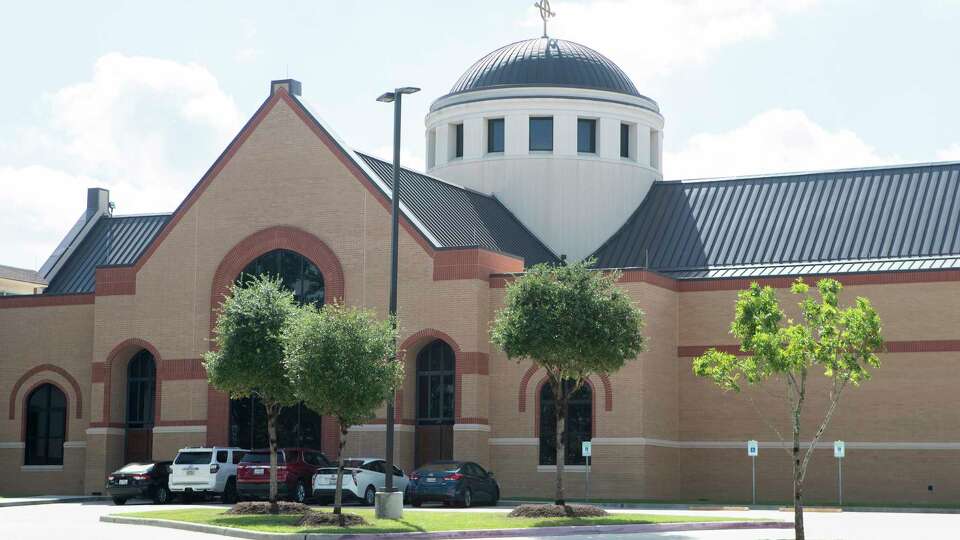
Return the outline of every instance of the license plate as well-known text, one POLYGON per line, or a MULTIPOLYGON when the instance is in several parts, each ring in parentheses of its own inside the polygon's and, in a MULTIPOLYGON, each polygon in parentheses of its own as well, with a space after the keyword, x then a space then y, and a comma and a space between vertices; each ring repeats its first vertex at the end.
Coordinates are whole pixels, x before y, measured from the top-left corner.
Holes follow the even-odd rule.
POLYGON ((118 485, 128 485, 129 481, 126 479, 120 479, 118 483, 120 484, 118 485))
POLYGON ((196 471, 190 470, 186 470, 185 472, 187 476, 193 476, 195 472, 196 471))
POLYGON ((434 483, 437 482, 437 479, 432 477, 428 477, 427 479, 426 477, 426 482, 430 483, 434 483))
POLYGON ((254 472, 255 475, 264 475, 265 471, 262 469, 255 469, 254 472))

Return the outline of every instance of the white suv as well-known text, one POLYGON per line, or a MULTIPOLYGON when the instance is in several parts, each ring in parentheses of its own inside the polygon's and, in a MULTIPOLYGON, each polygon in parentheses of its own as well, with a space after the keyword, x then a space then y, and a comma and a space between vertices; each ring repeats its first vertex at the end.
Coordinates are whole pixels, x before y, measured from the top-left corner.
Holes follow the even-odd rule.
POLYGON ((169 489, 173 492, 189 498, 193 495, 209 496, 222 494, 223 502, 231 504, 237 501, 237 489, 236 485, 237 465, 248 450, 231 447, 195 448, 187 447, 179 451, 170 468, 169 489))
MULTIPOLYGON (((355 499, 372 506, 375 501, 375 492, 384 490, 386 464, 385 460, 373 458, 350 458, 344 460, 343 483, 343 499, 355 499)), ((335 494, 337 468, 335 466, 318 469, 313 478, 313 496, 324 501, 332 501, 335 494)), ((409 479, 399 467, 394 466, 394 486, 399 492, 404 492, 409 479)))

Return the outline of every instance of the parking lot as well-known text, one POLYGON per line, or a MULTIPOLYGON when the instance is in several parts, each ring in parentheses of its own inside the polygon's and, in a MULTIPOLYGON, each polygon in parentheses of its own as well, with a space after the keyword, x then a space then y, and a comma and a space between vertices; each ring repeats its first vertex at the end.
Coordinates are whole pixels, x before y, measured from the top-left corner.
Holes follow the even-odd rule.
MULTIPOLYGON (((81 503, 70 503, 0 508, 0 538, 7 540, 63 540, 82 539, 115 540, 195 540, 224 538, 219 536, 153 527, 100 523, 99 516, 116 513, 149 510, 155 508, 172 509, 185 507, 181 505, 155 506, 146 501, 130 501, 126 506, 118 507, 103 501, 81 503)), ((886 513, 860 512, 832 513, 810 513, 805 514, 809 539, 920 539, 953 538, 960 529, 960 514, 886 513)), ((792 538, 792 530, 758 530, 754 531, 710 531, 691 533, 668 533, 633 535, 626 537, 632 540, 651 539, 769 539, 792 538)), ((776 511, 721 511, 647 510, 625 510, 624 512, 724 516, 789 520, 792 514, 776 511)), ((606 539, 613 537, 603 535, 563 536, 566 539, 589 538, 606 539)), ((424 509, 420 510, 406 509, 407 512, 449 511, 449 509, 424 509)), ((506 511, 502 508, 472 509, 470 511, 506 511)), ((206 506, 225 507, 222 505, 194 505, 190 507, 206 506)))

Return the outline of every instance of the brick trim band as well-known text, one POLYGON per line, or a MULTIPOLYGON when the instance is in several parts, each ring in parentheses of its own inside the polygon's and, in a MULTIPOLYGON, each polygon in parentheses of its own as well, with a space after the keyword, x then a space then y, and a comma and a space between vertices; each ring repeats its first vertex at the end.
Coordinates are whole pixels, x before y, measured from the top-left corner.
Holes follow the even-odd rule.
POLYGON ((95 292, 96 296, 124 295, 132 295, 136 293, 136 268, 132 266, 125 266, 121 267, 99 267, 95 269, 95 292))
MULTIPOLYGON (((52 372, 59 375, 68 382, 74 393, 76 406, 75 409, 75 418, 82 419, 83 401, 81 389, 77 381, 71 374, 61 367, 51 364, 41 364, 30 369, 21 376, 14 385, 9 397, 8 414, 8 419, 13 421, 16 417, 15 411, 18 392, 31 376, 44 372, 52 372)), ((49 381, 57 386, 62 390, 64 389, 58 384, 49 381)), ((69 396, 67 392, 64 392, 65 396, 69 396)))
POLYGON ((37 307, 60 306, 83 305, 95 304, 95 295, 91 293, 80 293, 78 294, 66 294, 60 295, 50 294, 22 295, 0 296, 0 309, 37 307))

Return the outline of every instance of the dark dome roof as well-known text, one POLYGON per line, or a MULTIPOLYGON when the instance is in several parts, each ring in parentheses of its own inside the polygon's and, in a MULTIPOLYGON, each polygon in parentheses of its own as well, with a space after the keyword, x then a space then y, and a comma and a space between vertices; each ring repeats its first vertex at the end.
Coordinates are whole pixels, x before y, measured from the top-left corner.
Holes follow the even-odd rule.
POLYGON ((619 67, 603 55, 587 47, 574 42, 547 38, 536 38, 506 45, 484 56, 466 71, 451 89, 450 94, 501 87, 532 86, 554 86, 584 88, 608 91, 641 97, 633 83, 619 67))

